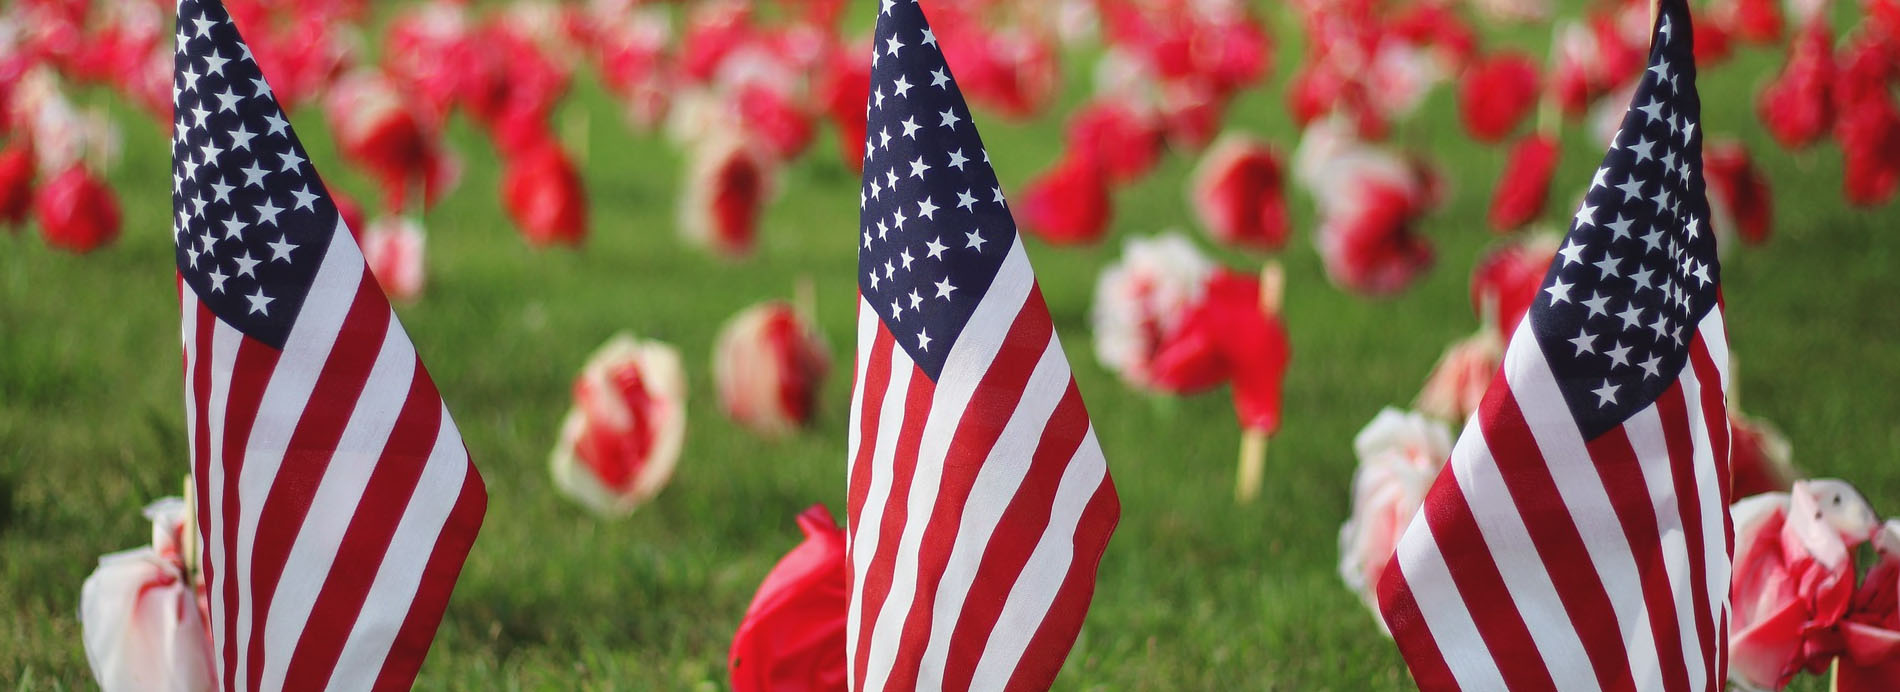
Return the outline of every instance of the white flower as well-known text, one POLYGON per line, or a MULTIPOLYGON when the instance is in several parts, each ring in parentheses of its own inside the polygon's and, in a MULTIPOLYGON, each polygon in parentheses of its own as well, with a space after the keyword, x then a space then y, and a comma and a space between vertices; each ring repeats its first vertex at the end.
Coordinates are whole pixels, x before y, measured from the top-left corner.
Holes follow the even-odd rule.
POLYGON ((1420 413, 1386 408, 1355 436, 1353 446, 1359 462, 1354 478, 1352 514, 1339 531, 1340 576, 1370 609, 1378 613, 1377 590, 1379 578, 1392 555, 1399 538, 1415 516, 1428 491, 1451 452, 1452 436, 1448 426, 1420 413))

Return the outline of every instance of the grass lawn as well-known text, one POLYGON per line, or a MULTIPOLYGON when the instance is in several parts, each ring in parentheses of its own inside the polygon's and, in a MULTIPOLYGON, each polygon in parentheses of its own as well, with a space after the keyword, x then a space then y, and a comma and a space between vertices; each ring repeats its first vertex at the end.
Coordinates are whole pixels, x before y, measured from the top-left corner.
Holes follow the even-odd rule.
MULTIPOLYGON (((424 689, 724 689, 728 639, 761 577, 799 538, 793 516, 815 502, 842 511, 852 343, 856 176, 838 162, 829 133, 786 176, 752 259, 726 262, 680 240, 674 222, 681 154, 659 139, 622 128, 616 108, 583 74, 562 118, 591 122, 584 176, 593 202, 593 234, 583 251, 527 251, 499 209, 495 154, 463 121, 452 130, 467 167, 461 187, 428 218, 430 280, 425 298, 398 311, 457 419, 491 492, 490 511, 421 676, 424 689), (627 521, 600 522, 554 492, 546 460, 582 359, 620 329, 675 343, 686 355, 692 391, 686 447, 673 485, 627 521), (707 353, 721 320, 755 301, 789 296, 801 275, 813 276, 835 365, 815 429, 787 441, 764 441, 725 421, 714 404, 707 353)), ((1383 406, 1407 404, 1444 345, 1476 329, 1466 292, 1470 267, 1493 238, 1482 220, 1505 151, 1472 144, 1457 124, 1451 90, 1439 89, 1393 141, 1428 152, 1450 179, 1449 201, 1424 224, 1439 253, 1438 267, 1411 291, 1387 301, 1356 298, 1328 285, 1311 244, 1312 205, 1292 191, 1297 238, 1283 255, 1288 274, 1286 314, 1294 345, 1283 432, 1273 443, 1264 496, 1244 508, 1231 501, 1237 433, 1224 393, 1183 400, 1148 398, 1122 385, 1095 360, 1086 320, 1096 275, 1127 237, 1192 226, 1182 187, 1194 160, 1178 155, 1120 197, 1111 241, 1078 251, 1030 243, 1031 256, 1120 490, 1124 516, 1103 562, 1093 609, 1058 688, 1367 690, 1410 687, 1399 655, 1336 575, 1336 533, 1347 512, 1352 435, 1383 406)), ((50 251, 33 234, 0 235, 0 688, 90 688, 76 614, 79 585, 99 555, 149 540, 140 506, 179 491, 186 467, 165 134, 119 105, 125 156, 110 174, 127 214, 126 234, 116 245, 82 258, 50 251)), ((1745 409, 1782 427, 1807 473, 1853 480, 1880 511, 1900 513, 1900 239, 1894 209, 1852 210, 1842 201, 1837 150, 1790 155, 1771 145, 1754 116, 1753 93, 1780 63, 1778 55, 1746 53, 1703 77, 1705 129, 1747 139, 1776 190, 1777 235, 1767 247, 1733 251, 1725 267, 1727 311, 1745 409)), ((1028 123, 977 116, 1005 185, 1019 184, 1055 158, 1063 108, 1028 123)), ((1260 132, 1290 152, 1298 137, 1280 103, 1285 74, 1300 50, 1290 10, 1267 11, 1280 42, 1275 77, 1236 105, 1229 126, 1260 132)), ((1601 154, 1600 146, 1572 127, 1549 211, 1565 219, 1601 154)), ((345 174, 315 110, 293 118, 331 184, 373 200, 365 180, 345 174)), ((1085 97, 1092 60, 1071 56, 1065 105, 1085 97)), ((1543 28, 1497 39, 1543 55, 1543 28)), ((1234 265, 1257 266, 1263 256, 1224 255, 1234 265)))

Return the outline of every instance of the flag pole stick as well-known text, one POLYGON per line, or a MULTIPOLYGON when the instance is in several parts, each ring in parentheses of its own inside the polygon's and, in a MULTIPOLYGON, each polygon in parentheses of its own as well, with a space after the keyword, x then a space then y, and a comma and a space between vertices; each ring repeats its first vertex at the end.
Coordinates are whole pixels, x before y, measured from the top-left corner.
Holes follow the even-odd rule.
MULTIPOLYGON (((1249 503, 1257 497, 1262 483, 1270 434, 1264 429, 1245 427, 1242 434, 1236 480, 1236 500, 1243 505, 1249 503)), ((1260 277, 1260 306, 1263 313, 1271 319, 1277 319, 1283 301, 1285 280, 1283 267, 1276 261, 1270 261, 1263 267, 1260 277)))

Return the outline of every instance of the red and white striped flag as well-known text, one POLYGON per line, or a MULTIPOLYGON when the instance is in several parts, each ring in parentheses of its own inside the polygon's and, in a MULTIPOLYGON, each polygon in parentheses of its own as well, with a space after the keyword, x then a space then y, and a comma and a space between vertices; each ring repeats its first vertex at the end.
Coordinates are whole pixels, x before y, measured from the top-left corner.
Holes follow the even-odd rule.
POLYGON ((876 26, 860 238, 857 374, 851 409, 848 512, 850 597, 847 642, 852 690, 1048 688, 1073 644, 1093 592, 1096 569, 1119 515, 1119 504, 1100 449, 1002 193, 966 106, 919 4, 884 0, 876 26))
POLYGON ((174 160, 175 249, 182 311, 186 416, 215 660, 222 690, 408 689, 423 659, 486 508, 485 488, 440 397, 221 1, 179 0, 177 25, 174 160))
POLYGON ((1727 514, 1729 439, 1725 394, 1729 373, 1716 252, 1701 166, 1700 112, 1688 6, 1683 0, 1661 1, 1646 72, 1537 299, 1509 342, 1503 365, 1417 515, 1404 533, 1379 585, 1382 613, 1420 687, 1429 690, 1719 690, 1724 686, 1732 528, 1727 514))

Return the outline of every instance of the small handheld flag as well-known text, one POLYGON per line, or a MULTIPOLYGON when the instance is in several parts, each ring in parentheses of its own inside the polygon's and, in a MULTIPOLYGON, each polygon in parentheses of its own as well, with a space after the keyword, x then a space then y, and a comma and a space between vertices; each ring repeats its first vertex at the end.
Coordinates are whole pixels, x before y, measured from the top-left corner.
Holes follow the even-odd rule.
POLYGON ((986 151, 934 34, 918 3, 882 0, 875 36, 860 221, 857 373, 850 414, 848 519, 851 598, 846 640, 852 690, 1048 688, 1082 627, 1102 553, 1119 516, 1119 504, 1095 435, 986 151))
POLYGON ((1700 113, 1689 11, 1685 0, 1661 0, 1646 72, 1532 307, 1510 341, 1501 370, 1402 539, 1380 583, 1381 612, 1422 689, 1706 690, 1722 688, 1727 666, 1728 593, 1732 531, 1728 513, 1729 430, 1725 402, 1729 371, 1716 250, 1702 172, 1700 113))
POLYGON ((438 394, 221 0, 179 0, 176 38, 174 168, 175 251, 182 312, 186 418, 215 662, 221 690, 334 689, 409 689, 424 657, 485 511, 485 489, 438 394))

